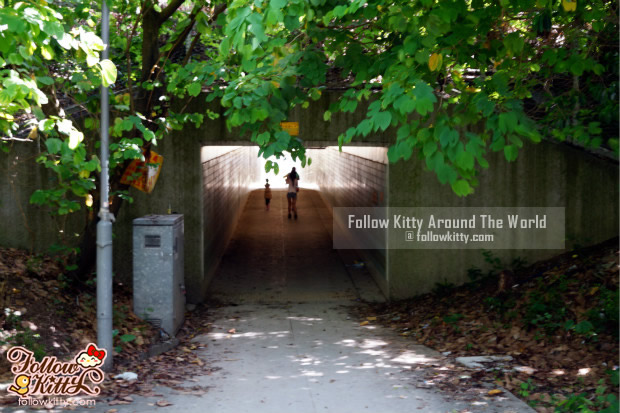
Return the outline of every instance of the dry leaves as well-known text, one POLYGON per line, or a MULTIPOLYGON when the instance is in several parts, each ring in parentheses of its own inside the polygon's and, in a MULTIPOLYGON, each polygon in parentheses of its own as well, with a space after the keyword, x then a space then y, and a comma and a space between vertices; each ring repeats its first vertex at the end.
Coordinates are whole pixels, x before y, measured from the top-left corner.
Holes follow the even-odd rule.
MULTIPOLYGON (((59 281, 60 267, 56 261, 46 257, 32 256, 24 251, 0 248, 0 303, 21 315, 12 323, 3 311, 0 315, 0 340, 11 342, 11 337, 26 328, 41 335, 41 342, 47 355, 53 355, 62 360, 74 357, 85 343, 96 341, 96 307, 94 286, 72 290, 59 281)), ((157 335, 157 331, 133 314, 132 295, 130 290, 120 285, 114 285, 115 313, 122 314, 120 325, 114 324, 120 335, 131 334, 137 338, 129 343, 124 344, 120 353, 115 354, 115 370, 107 375, 101 386, 101 400, 111 406, 132 404, 134 395, 146 397, 163 397, 153 392, 154 385, 167 386, 189 394, 200 395, 208 390, 199 386, 188 388, 180 386, 190 378, 210 373, 215 370, 209 367, 207 361, 200 358, 197 351, 205 347, 191 342, 191 338, 208 331, 211 327, 205 316, 205 311, 197 310, 189 314, 177 336, 181 342, 178 347, 156 357, 144 361, 144 355, 157 335), (128 371, 136 373, 139 379, 130 381, 110 379, 115 375, 128 371)), ((5 383, 13 380, 5 357, 0 357, 0 380, 5 383)), ((0 404, 15 404, 15 397, 5 392, 0 395, 0 404)), ((169 405, 167 401, 161 400, 158 406, 169 405)), ((117 408, 107 409, 107 413, 115 413, 117 408)))
MULTIPOLYGON (((521 384, 532 380, 526 393, 543 401, 549 400, 549 394, 553 394, 555 399, 569 393, 586 393, 592 398, 601 378, 611 389, 606 371, 619 365, 617 340, 610 335, 598 334, 595 340, 587 340, 584 336, 560 327, 552 334, 547 334, 545 330, 533 328, 524 321, 525 313, 530 310, 528 298, 534 291, 543 295, 561 288, 561 293, 566 306, 567 317, 578 322, 587 319, 586 315, 596 304, 602 283, 611 291, 618 290, 618 259, 617 240, 574 254, 566 254, 533 265, 518 276, 515 282, 521 284, 501 295, 497 295, 497 284, 493 283, 476 288, 460 287, 441 297, 431 293, 411 300, 359 308, 360 326, 375 320, 397 331, 399 335, 410 338, 453 357, 487 355, 510 355, 515 359, 497 372, 466 372, 457 366, 452 374, 436 372, 438 376, 444 376, 439 387, 463 392, 463 386, 474 387, 479 380, 494 383, 499 375, 497 384, 519 395, 521 384), (509 317, 502 318, 499 312, 484 304, 489 297, 502 301, 514 300, 509 317), (461 381, 459 374, 471 378, 461 381), (570 275, 570 282, 561 284, 570 275)), ((489 397, 496 394, 496 389, 488 393, 489 397)))

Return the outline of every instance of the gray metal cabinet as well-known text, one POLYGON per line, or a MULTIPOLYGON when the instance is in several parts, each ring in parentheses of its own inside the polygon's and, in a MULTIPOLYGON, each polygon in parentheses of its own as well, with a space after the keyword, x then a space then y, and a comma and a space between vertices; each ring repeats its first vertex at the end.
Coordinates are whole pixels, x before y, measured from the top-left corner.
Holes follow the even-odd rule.
POLYGON ((184 321, 185 299, 184 274, 184 224, 183 215, 177 214, 170 215, 149 215, 133 220, 133 284, 134 312, 140 317, 160 327, 170 335, 175 335, 184 321))

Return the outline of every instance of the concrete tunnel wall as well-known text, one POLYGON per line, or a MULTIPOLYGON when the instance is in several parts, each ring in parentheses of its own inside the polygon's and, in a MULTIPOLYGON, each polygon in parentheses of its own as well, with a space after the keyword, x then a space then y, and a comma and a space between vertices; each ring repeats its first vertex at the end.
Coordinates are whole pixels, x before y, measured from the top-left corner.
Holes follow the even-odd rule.
POLYGON ((50 188, 55 177, 53 173, 42 165, 34 162, 41 154, 40 140, 14 141, 8 154, 0 150, 0 245, 8 247, 31 249, 36 252, 47 252, 54 244, 60 244, 60 239, 64 238, 69 244, 76 243, 86 218, 86 212, 82 204, 82 210, 70 216, 58 217, 51 217, 44 208, 29 203, 29 199, 35 190, 50 188))
MULTIPOLYGON (((386 177, 383 204, 394 206, 566 206, 567 235, 582 245, 590 245, 618 235, 618 162, 599 158, 578 149, 548 141, 537 144, 526 144, 515 163, 507 163, 501 152, 490 155, 490 169, 482 171, 475 195, 463 199, 456 197, 448 186, 442 186, 417 158, 389 165, 365 149, 345 147, 345 154, 339 154, 334 148, 322 149, 332 161, 322 161, 314 149, 308 150, 314 161, 312 166, 300 172, 305 181, 315 181, 331 206, 372 206, 374 191, 379 192, 381 178, 373 180, 360 171, 371 161, 384 165, 386 177), (357 162, 355 167, 347 166, 346 159, 357 162), (349 189, 338 189, 338 185, 351 185, 349 189)), ((209 196, 209 191, 224 187, 216 177, 219 168, 213 168, 215 176, 203 177, 202 147, 206 145, 248 145, 247 138, 226 129, 221 118, 207 121, 199 128, 189 127, 159 142, 155 150, 164 156, 163 169, 154 191, 148 195, 131 188, 135 203, 123 205, 114 227, 114 254, 116 279, 130 282, 132 271, 131 236, 131 219, 151 213, 165 214, 168 208, 185 215, 186 281, 189 301, 197 302, 203 298, 219 253, 226 243, 247 192, 245 168, 261 168, 265 163, 249 154, 230 154, 230 164, 237 162, 238 167, 223 173, 224 182, 235 182, 232 194, 209 196), (208 206, 208 200, 215 199, 220 203, 208 206), (247 156, 246 162, 232 159, 247 156)), ((8 154, 0 152, 0 188, 2 192, 0 245, 46 251, 56 240, 59 229, 44 209, 29 205, 28 200, 34 188, 45 187, 53 178, 44 167, 33 163, 39 153, 39 140, 13 143, 13 151, 8 154)), ((445 280, 457 284, 466 280, 467 267, 485 265, 480 250, 394 250, 385 252, 384 290, 392 298, 402 298, 429 291, 437 282, 445 280)), ((322 111, 338 98, 339 93, 325 92, 319 101, 313 102, 307 110, 295 107, 288 120, 300 122, 300 137, 310 149, 337 145, 337 136, 363 117, 363 112, 335 114, 330 122, 323 122, 322 111)), ((553 255, 556 251, 496 251, 505 263, 517 255, 531 261, 553 255)), ((393 129, 370 135, 357 145, 386 146, 395 139, 393 129)), ((85 210, 68 218, 64 234, 70 242, 83 226, 85 210)), ((207 105, 196 98, 193 103, 199 110, 207 105)), ((223 113, 223 108, 213 106, 214 112, 223 113)))
MULTIPOLYGON (((388 172, 387 147, 366 147, 352 146, 346 147, 340 152, 337 147, 330 146, 323 149, 308 149, 308 155, 313 161, 311 165, 305 168, 315 184, 319 187, 321 196, 326 204, 330 207, 384 207, 388 205, 388 172)), ((386 295, 389 291, 386 275, 386 250, 367 250, 359 252, 367 267, 377 283, 386 295)))
POLYGON ((202 147, 201 156, 203 184, 203 262, 204 274, 202 278, 193 282, 199 287, 198 294, 188 293, 188 298, 195 302, 203 298, 235 229, 239 217, 243 210, 253 183, 257 181, 263 167, 257 155, 259 149, 253 146, 231 147, 229 151, 223 153, 213 146, 202 147))
POLYGON ((228 145, 205 147, 196 139, 179 139, 175 140, 163 140, 157 147, 164 158, 162 170, 154 191, 150 195, 131 188, 130 190, 136 202, 123 207, 115 224, 114 255, 114 266, 117 276, 129 282, 132 277, 132 219, 148 214, 166 214, 169 206, 173 211, 184 215, 185 227, 185 283, 188 302, 197 303, 204 299, 208 285, 231 236, 249 193, 251 183, 256 180, 262 166, 258 160, 256 147, 228 145))
MULTIPOLYGON (((441 186, 430 172, 426 171, 424 161, 399 162, 390 165, 388 193, 391 207, 474 207, 478 206, 497 207, 565 207, 566 248, 592 245, 618 236, 619 217, 618 202, 619 193, 618 180, 618 162, 602 159, 578 149, 554 142, 544 140, 538 144, 527 144, 521 149, 518 160, 512 163, 507 162, 502 152, 491 153, 488 158, 490 167, 480 173, 478 186, 473 194, 464 198, 458 198, 447 185, 441 186)), ((432 290, 437 282, 447 281, 457 285, 467 281, 467 269, 473 266, 488 268, 480 250, 389 250, 387 260, 389 287, 389 296, 395 299, 404 298, 432 290)), ((513 259, 518 257, 526 259, 528 264, 562 253, 564 250, 491 250, 498 257, 508 266, 513 259)))

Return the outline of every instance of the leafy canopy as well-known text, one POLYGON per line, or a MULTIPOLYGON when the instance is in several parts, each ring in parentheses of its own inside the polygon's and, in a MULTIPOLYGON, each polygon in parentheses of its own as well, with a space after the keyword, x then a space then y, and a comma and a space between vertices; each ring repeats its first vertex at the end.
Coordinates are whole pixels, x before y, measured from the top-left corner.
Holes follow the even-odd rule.
POLYGON ((618 103, 617 99, 618 69, 616 3, 607 1, 576 2, 543 0, 440 0, 396 1, 256 0, 231 2, 226 13, 225 38, 219 46, 226 62, 228 86, 223 94, 228 124, 249 130, 265 156, 277 154, 288 145, 290 150, 300 151, 296 141, 278 131, 278 123, 285 118, 290 107, 319 97, 329 75, 338 72, 348 87, 342 98, 324 114, 328 120, 335 111, 354 112, 362 100, 371 100, 365 119, 349 128, 339 139, 341 145, 360 137, 394 128, 398 137, 387 153, 390 161, 409 160, 416 152, 442 184, 450 184, 457 196, 473 193, 478 167, 489 167, 485 158, 488 151, 502 151, 508 161, 514 161, 525 141, 539 142, 543 134, 593 147, 604 144, 617 152, 618 103))
POLYGON ((25 125, 33 128, 28 137, 41 139, 46 150, 38 160, 57 174, 57 186, 35 192, 31 202, 49 205, 60 215, 80 209, 80 197, 92 206, 98 169, 99 86, 112 85, 111 161, 113 194, 127 196, 118 181, 123 168, 131 159, 144 159, 144 153, 173 130, 202 125, 205 119, 218 117, 211 110, 196 111, 193 104, 198 98, 223 104, 226 123, 259 145, 267 169, 277 168, 277 159, 286 153, 306 164, 304 144, 279 127, 294 106, 306 107, 333 83, 346 87, 339 100, 323 114, 326 121, 336 112, 354 112, 366 100, 368 109, 363 120, 339 137, 340 144, 391 129, 396 137, 387 154, 391 162, 419 157, 443 185, 448 183, 459 197, 473 193, 479 168, 488 168, 488 152, 502 152, 508 161, 514 161, 525 142, 551 137, 592 147, 603 146, 618 151, 618 68, 617 3, 612 1, 522 0, 397 0, 393 1, 329 0, 299 0, 169 1, 165 3, 132 0, 110 1, 111 17, 110 61, 99 60, 104 46, 97 34, 101 4, 78 0, 57 3, 0 1, 0 134, 12 137, 25 125), (66 114, 69 105, 77 116, 66 114))

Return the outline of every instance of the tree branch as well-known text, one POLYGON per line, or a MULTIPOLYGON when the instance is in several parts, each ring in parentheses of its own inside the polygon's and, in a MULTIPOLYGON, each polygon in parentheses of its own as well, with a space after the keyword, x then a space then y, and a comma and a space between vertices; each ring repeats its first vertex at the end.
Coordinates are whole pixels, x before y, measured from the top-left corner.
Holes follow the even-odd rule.
POLYGON ((202 33, 198 32, 197 32, 192 41, 187 51, 184 59, 182 65, 185 66, 188 62, 190 58, 192 52, 202 33))
POLYGON ((159 14, 159 23, 162 24, 169 18, 170 18, 175 11, 186 1, 184 0, 172 0, 159 14))
MULTIPOLYGON (((171 48, 165 55, 164 65, 169 57, 174 54, 177 50, 184 42, 187 37, 191 32, 195 23, 197 17, 200 12, 200 8, 198 6, 188 17, 190 22, 187 26, 178 36, 175 40, 175 42, 171 48)), ((160 58, 161 61, 161 55, 160 58)))

